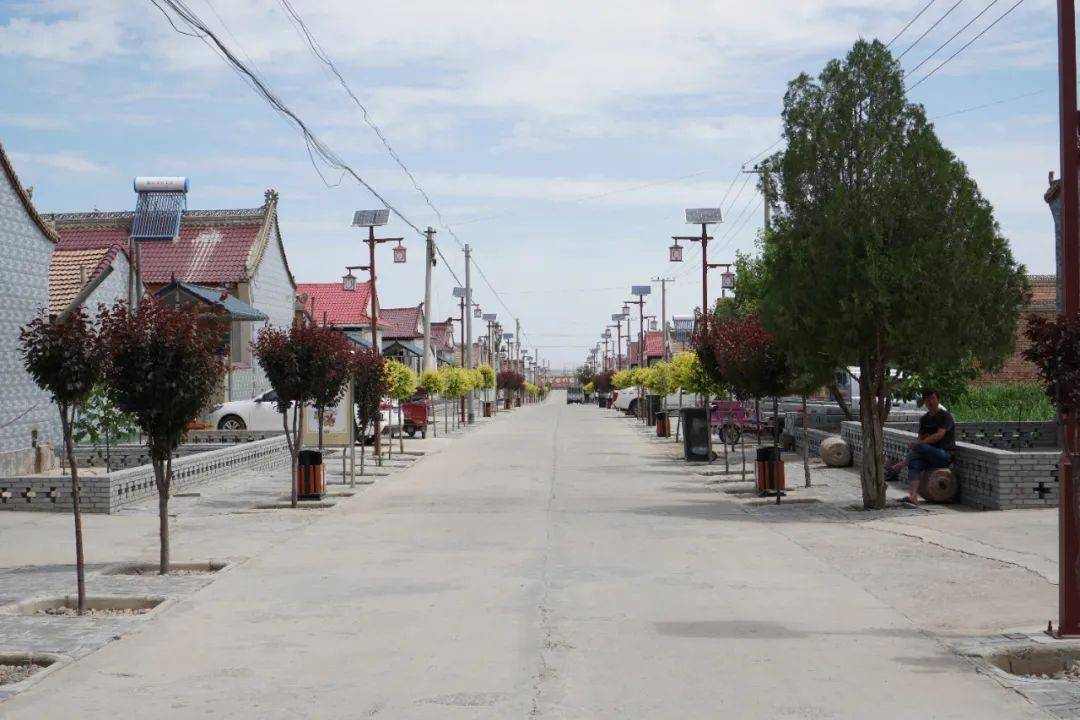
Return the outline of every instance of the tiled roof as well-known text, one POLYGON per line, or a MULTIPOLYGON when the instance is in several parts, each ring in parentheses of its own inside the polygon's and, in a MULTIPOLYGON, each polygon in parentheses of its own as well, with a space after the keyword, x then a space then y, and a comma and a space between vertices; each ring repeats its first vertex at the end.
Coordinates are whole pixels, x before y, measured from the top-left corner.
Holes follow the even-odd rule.
POLYGON ((432 322, 431 327, 432 345, 436 352, 449 352, 453 350, 455 346, 452 320, 448 320, 443 322, 432 322))
POLYGON ((1036 305, 1056 302, 1056 275, 1029 275, 1028 278, 1032 293, 1031 304, 1036 305))
POLYGON ((366 325, 370 326, 370 318, 368 314, 370 303, 370 282, 357 282, 355 291, 343 290, 342 283, 340 281, 329 283, 301 283, 297 285, 297 295, 307 294, 309 310, 314 300, 313 319, 321 324, 325 315, 328 324, 343 327, 366 325))
MULTIPOLYGON (((142 281, 149 284, 168 283, 174 276, 179 281, 206 284, 236 283, 249 280, 262 256, 270 220, 274 215, 275 202, 268 199, 268 204, 255 209, 184 211, 179 236, 170 241, 139 241, 142 281)), ((58 248, 64 250, 100 249, 113 246, 127 247, 133 212, 65 213, 44 216, 55 225, 59 238, 58 248)))
POLYGON ((55 249, 51 256, 48 283, 50 314, 60 314, 73 302, 85 285, 89 283, 109 265, 122 250, 116 245, 98 249, 77 249, 69 250, 55 249))
MULTIPOLYGON (((645 355, 646 359, 654 357, 663 357, 663 333, 659 331, 647 331, 645 334, 645 355)), ((639 345, 637 341, 631 341, 628 355, 631 363, 636 365, 639 360, 638 349, 639 345)))
POLYGON ((7 178, 10 185, 26 211, 35 224, 49 240, 55 242, 57 237, 55 232, 37 211, 33 204, 29 193, 21 184, 7 155, 2 144, 0 144, 0 169, 7 178))
POLYGON ((422 321, 422 304, 414 307, 398 308, 380 308, 379 314, 380 318, 380 324, 385 324, 386 328, 383 333, 383 337, 387 339, 408 339, 422 336, 422 330, 418 329, 422 321))

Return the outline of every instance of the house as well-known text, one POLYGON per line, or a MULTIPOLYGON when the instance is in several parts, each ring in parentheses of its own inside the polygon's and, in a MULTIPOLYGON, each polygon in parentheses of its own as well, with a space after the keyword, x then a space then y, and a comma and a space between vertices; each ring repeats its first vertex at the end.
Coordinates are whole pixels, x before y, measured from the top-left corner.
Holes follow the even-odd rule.
MULTIPOLYGON (((175 281, 212 289, 232 296, 264 313, 270 326, 289 327, 296 313, 296 285, 287 262, 277 212, 278 192, 267 189, 263 204, 257 208, 180 211, 178 227, 170 238, 134 240, 138 251, 137 274, 148 292, 155 293, 175 281)), ((109 261, 115 269, 131 238, 135 211, 63 213, 45 216, 54 226, 59 237, 56 250, 64 254, 57 262, 57 269, 64 268, 64 279, 57 282, 55 303, 58 307, 79 282, 72 279, 72 267, 86 267, 100 254, 99 265, 109 261)), ((227 400, 246 399, 270 389, 263 372, 253 363, 250 344, 260 324, 246 321, 239 326, 230 346, 227 400)), ((116 295, 117 287, 101 290, 103 296, 116 295)), ((113 272, 108 281, 123 278, 123 266, 120 272, 113 272)), ((96 277, 88 271, 88 281, 96 277)))
POLYGON ((452 364, 457 364, 457 357, 456 353, 457 345, 454 338, 454 321, 452 317, 443 322, 431 322, 430 327, 432 348, 436 355, 437 365, 452 364))
POLYGON ((61 436, 59 415, 48 394, 40 389, 23 367, 19 344, 20 329, 49 306, 48 284, 50 259, 57 239, 54 231, 37 212, 32 204, 30 192, 21 185, 4 148, 0 144, 0 251, 4 259, 0 266, 0 476, 21 474, 39 470, 45 455, 52 455, 34 447, 38 442, 58 446, 61 436))
MULTIPOLYGON (((309 314, 315 322, 339 328, 355 345, 371 349, 371 317, 373 300, 377 303, 377 296, 373 298, 370 282, 359 282, 349 273, 342 281, 331 283, 301 283, 297 285, 297 295, 305 305, 309 314)), ((385 323, 380 322, 377 335, 381 345, 385 323)))
MULTIPOLYGON (((379 308, 380 324, 384 325, 382 332, 382 352, 387 357, 396 359, 409 366, 418 374, 423 368, 423 303, 416 306, 401 308, 379 308)), ((435 357, 432 351, 431 356, 431 366, 435 366, 435 357)))
MULTIPOLYGON (((663 337, 663 332, 650 330, 644 333, 645 365, 650 366, 662 360, 664 356, 663 337)), ((629 358, 629 367, 634 368, 639 366, 640 362, 639 345, 638 341, 635 340, 630 342, 629 358)))
POLYGON ((1022 352, 1031 345, 1026 336, 1027 318, 1034 314, 1051 320, 1057 316, 1056 294, 1057 290, 1057 279, 1055 275, 1029 275, 1028 279, 1032 294, 1027 304, 1021 309, 1014 340, 1015 344, 1014 351, 1005 361, 1003 366, 998 372, 981 374, 974 384, 1021 383, 1044 383, 1036 366, 1022 357, 1022 352))

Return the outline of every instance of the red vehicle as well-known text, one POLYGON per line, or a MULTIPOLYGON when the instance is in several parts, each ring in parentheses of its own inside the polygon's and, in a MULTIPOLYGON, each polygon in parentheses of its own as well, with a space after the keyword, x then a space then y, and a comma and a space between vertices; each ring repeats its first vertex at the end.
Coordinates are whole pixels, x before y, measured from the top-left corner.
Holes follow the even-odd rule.
POLYGON ((714 428, 718 435, 730 445, 737 445, 743 432, 758 433, 772 433, 773 419, 764 417, 754 417, 753 413, 736 400, 716 400, 711 403, 710 425, 714 428))
POLYGON ((426 433, 428 422, 428 405, 422 400, 401 403, 403 430, 411 439, 418 431, 422 438, 426 438, 426 433))

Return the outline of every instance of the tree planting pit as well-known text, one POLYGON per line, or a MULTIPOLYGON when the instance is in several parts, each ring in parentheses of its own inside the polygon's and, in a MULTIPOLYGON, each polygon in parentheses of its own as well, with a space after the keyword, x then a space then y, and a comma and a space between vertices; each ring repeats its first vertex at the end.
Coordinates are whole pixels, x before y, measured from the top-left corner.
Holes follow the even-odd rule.
MULTIPOLYGON (((149 596, 88 596, 86 600, 86 610, 83 617, 123 617, 146 614, 165 601, 165 597, 149 596)), ((16 615, 77 617, 78 596, 69 596, 41 598, 27 601, 12 606, 16 615)))
POLYGON ((1011 648, 1007 650, 985 655, 983 660, 997 669, 1014 676, 1029 679, 1050 679, 1080 682, 1080 645, 1071 645, 1058 647, 1042 645, 1011 648))
MULTIPOLYGON (((331 508, 335 506, 337 502, 321 501, 300 501, 295 509, 303 510, 331 508)), ((263 504, 254 506, 254 510, 287 510, 294 509, 289 501, 270 504, 263 504)))
MULTIPOLYGON (((229 565, 224 562, 211 561, 198 563, 170 563, 167 576, 193 576, 215 574, 229 565)), ((160 564, 156 563, 130 563, 113 567, 103 571, 104 575, 129 575, 140 576, 159 575, 160 564)))
POLYGON ((22 653, 0 652, 0 689, 7 691, 15 691, 26 685, 29 679, 40 674, 61 662, 62 656, 49 653, 22 653))

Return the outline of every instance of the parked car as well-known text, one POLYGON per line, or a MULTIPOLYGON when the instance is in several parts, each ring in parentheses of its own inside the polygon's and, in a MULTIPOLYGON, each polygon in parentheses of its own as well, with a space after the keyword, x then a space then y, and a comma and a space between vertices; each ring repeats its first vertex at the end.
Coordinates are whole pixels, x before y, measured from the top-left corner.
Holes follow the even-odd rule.
POLYGON ((620 410, 632 414, 636 414, 638 396, 639 392, 637 386, 630 386, 614 391, 612 408, 620 410))
MULTIPOLYGON (((240 431, 246 430, 255 431, 278 431, 283 430, 282 418, 277 405, 277 393, 272 389, 251 399, 232 401, 217 405, 210 411, 209 420, 211 427, 221 430, 240 431)), ((398 407, 396 402, 384 401, 381 406, 381 422, 383 434, 397 434, 397 419, 398 407)), ((367 437, 371 437, 372 429, 368 429, 367 437)))

